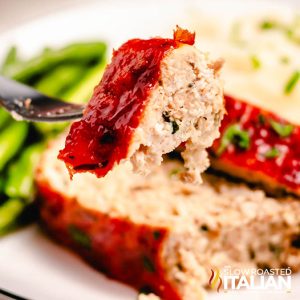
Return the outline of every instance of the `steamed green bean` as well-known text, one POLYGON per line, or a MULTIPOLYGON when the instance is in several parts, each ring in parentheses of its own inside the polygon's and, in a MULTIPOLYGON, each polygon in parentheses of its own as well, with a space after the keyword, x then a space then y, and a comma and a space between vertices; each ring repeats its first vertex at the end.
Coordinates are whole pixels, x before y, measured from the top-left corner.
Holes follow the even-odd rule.
POLYGON ((82 103, 87 102, 90 98, 93 92, 94 87, 98 84, 102 76, 105 66, 105 61, 104 59, 101 63, 89 69, 86 74, 78 84, 72 87, 62 95, 62 99, 75 103, 82 103))
POLYGON ((8 112, 6 111, 2 108, 0 108, 0 130, 4 127, 11 118, 8 112))
POLYGON ((13 122, 13 123, 4 129, 0 134, 0 172, 4 167, 7 163, 8 163, 10 159, 14 157, 21 148, 27 136, 28 130, 28 124, 24 122, 13 122))
POLYGON ((59 97, 66 91, 71 87, 77 84, 84 75, 87 69, 82 66, 77 64, 70 64, 68 65, 62 65, 58 66, 53 70, 45 75, 41 80, 39 80, 35 86, 36 89, 45 94, 54 96, 59 97))
POLYGON ((105 52, 106 48, 105 44, 101 42, 93 42, 91 43, 82 43, 72 44, 62 49, 58 50, 52 50, 50 49, 39 56, 22 64, 17 64, 15 68, 11 68, 9 72, 5 75, 13 78, 16 80, 23 82, 29 82, 33 77, 37 77, 48 72, 55 67, 64 64, 75 63, 79 63, 83 65, 87 65, 94 62, 100 61, 105 52))
POLYGON ((33 200, 34 194, 34 171, 37 165, 41 152, 44 149, 43 144, 38 143, 31 145, 25 149, 18 161, 11 165, 8 172, 8 177, 5 184, 5 191, 6 195, 12 198, 22 198, 27 202, 33 200))
POLYGON ((6 233, 9 228, 15 224, 16 220, 20 215, 25 207, 25 204, 21 199, 13 198, 5 202, 0 206, 0 235, 2 235, 6 233))

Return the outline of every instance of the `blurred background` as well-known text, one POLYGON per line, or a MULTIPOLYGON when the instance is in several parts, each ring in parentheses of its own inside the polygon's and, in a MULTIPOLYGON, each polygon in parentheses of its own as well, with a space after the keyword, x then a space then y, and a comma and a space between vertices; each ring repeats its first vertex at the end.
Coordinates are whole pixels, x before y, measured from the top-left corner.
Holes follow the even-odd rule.
MULTIPOLYGON (((62 10, 66 10, 71 7, 77 6, 92 2, 95 2, 95 0, 87 0, 83 1, 77 0, 53 0, 49 1, 31 0, 9 0, 11 1, 4 0, 0 0, 0 10, 1 14, 0 25, 0 33, 25 21, 26 21, 62 10)), ((102 2, 108 0, 99 0, 102 2)))
MULTIPOLYGON (((62 10, 66 10, 69 8, 76 6, 85 5, 92 2, 111 2, 111 0, 87 0, 83 1, 77 0, 53 0, 49 1, 31 0, 0 0, 0 10, 1 14, 0 25, 0 33, 23 22, 62 10)), ((300 5, 300 0, 273 0, 273 2, 289 2, 295 4, 300 5)), ((193 2, 201 2, 196 0, 193 2)), ((149 2, 147 0, 143 0, 146 2, 149 2)), ((182 1, 186 3, 186 0, 182 1)), ((210 0, 205 0, 208 2, 210 0)), ((141 0, 137 2, 143 1, 141 0)))

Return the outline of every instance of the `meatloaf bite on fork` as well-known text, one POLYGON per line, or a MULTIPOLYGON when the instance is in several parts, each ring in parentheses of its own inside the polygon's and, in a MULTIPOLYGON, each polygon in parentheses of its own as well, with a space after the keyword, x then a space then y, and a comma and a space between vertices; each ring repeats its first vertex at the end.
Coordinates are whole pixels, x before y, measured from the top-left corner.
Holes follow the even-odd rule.
POLYGON ((196 183, 201 182, 201 174, 208 166, 208 161, 205 149, 211 146, 213 142, 219 135, 218 129, 224 113, 222 82, 219 78, 219 73, 222 63, 210 60, 207 54, 200 51, 194 46, 194 35, 177 27, 173 39, 157 38, 145 40, 137 39, 130 40, 114 51, 111 63, 107 66, 102 79, 97 87, 84 113, 82 120, 74 123, 66 140, 64 149, 60 151, 59 158, 64 161, 71 175, 80 172, 92 172, 98 177, 103 177, 118 164, 122 161, 129 161, 132 165, 135 172, 146 174, 150 173, 153 166, 160 165, 163 159, 162 155, 170 152, 183 143, 185 148, 182 155, 186 172, 181 175, 187 181, 196 183))

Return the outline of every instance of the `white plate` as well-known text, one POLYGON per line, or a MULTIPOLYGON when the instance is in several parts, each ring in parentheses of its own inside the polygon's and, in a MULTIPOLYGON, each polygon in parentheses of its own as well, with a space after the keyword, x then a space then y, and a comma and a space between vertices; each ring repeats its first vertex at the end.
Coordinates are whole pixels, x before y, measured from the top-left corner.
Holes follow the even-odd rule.
MULTIPOLYGON (((71 41, 94 39, 104 39, 114 48, 127 39, 134 37, 146 37, 156 35, 170 35, 175 24, 185 25, 190 12, 195 8, 210 11, 219 12, 224 16, 239 14, 249 11, 255 11, 268 8, 275 9, 280 9, 280 5, 259 1, 220 1, 217 5, 215 1, 174 1, 169 0, 135 1, 126 1, 98 2, 82 7, 61 12, 23 25, 0 36, 0 58, 2 58, 8 47, 13 44, 17 45, 25 56, 33 55, 43 47, 61 45, 71 41)), ((136 292, 130 288, 107 278, 93 269, 76 256, 55 244, 43 235, 35 224, 0 240, 0 288, 10 291, 24 297, 36 300, 59 300, 63 299, 82 300, 132 300, 136 299, 136 292)), ((292 283, 292 293, 288 294, 280 293, 267 294, 263 292, 258 293, 250 292, 236 292, 217 294, 211 293, 207 299, 241 299, 262 299, 266 298, 295 300, 300 298, 300 276, 294 276, 292 283)), ((297 3, 297 0, 291 2, 297 3)))

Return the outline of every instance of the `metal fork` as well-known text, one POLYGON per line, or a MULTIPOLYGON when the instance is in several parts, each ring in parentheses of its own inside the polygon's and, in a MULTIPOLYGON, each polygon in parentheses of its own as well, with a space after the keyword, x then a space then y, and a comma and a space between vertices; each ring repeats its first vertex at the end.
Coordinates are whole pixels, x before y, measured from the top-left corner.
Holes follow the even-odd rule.
POLYGON ((42 94, 30 87, 10 79, 0 76, 0 105, 4 107, 16 120, 24 120, 36 122, 58 122, 74 120, 81 118, 85 107, 84 105, 74 104, 65 102, 59 99, 53 98, 42 94))

